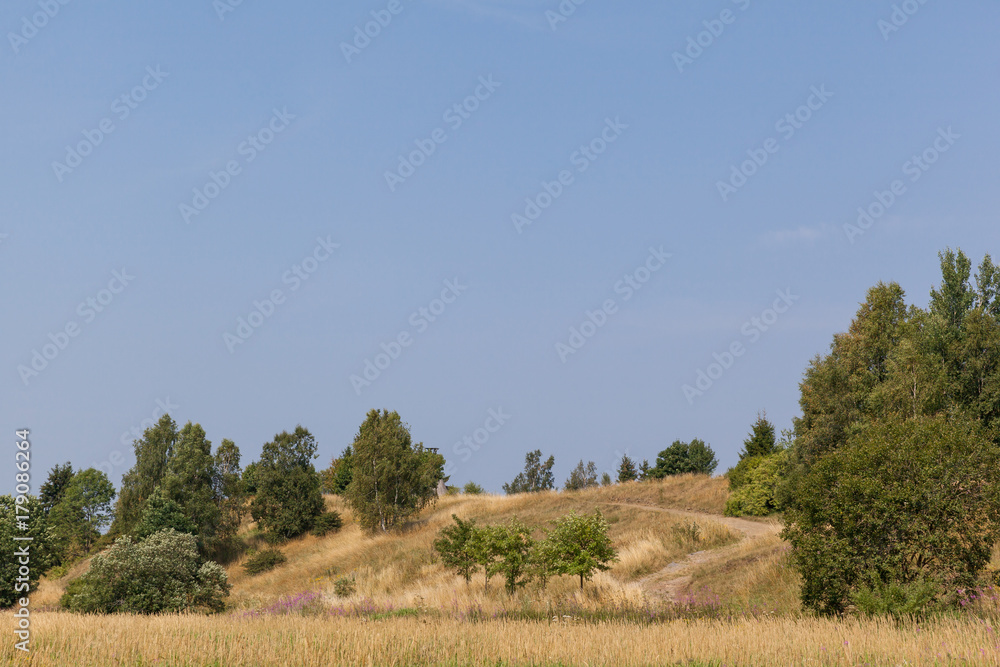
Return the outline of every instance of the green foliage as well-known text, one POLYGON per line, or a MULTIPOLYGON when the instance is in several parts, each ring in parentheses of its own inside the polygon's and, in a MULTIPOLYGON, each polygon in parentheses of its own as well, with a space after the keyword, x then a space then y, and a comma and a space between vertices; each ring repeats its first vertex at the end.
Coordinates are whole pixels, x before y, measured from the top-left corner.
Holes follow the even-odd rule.
POLYGON ((263 573, 272 570, 278 566, 283 564, 288 561, 286 557, 280 550, 273 548, 269 548, 257 552, 251 555, 243 564, 243 568, 246 573, 251 576, 263 573))
POLYGON ((85 555, 100 536, 101 529, 111 523, 112 517, 111 501, 115 498, 115 488, 103 472, 91 468, 77 472, 63 490, 62 497, 49 513, 49 524, 53 534, 53 539, 61 559, 85 555))
POLYGON ((131 533, 141 516, 145 501, 161 483, 167 471, 167 464, 178 436, 176 424, 168 414, 164 414, 155 425, 145 430, 142 438, 133 442, 137 462, 123 477, 118 501, 115 512, 115 521, 111 528, 112 534, 123 535, 131 533))
POLYGON ((711 447, 699 439, 695 439, 688 443, 675 441, 667 448, 661 451, 657 457, 656 464, 648 474, 652 478, 661 479, 667 476, 688 473, 712 474, 718 465, 714 452, 711 447))
POLYGON ((167 464, 177 439, 177 424, 165 413, 158 422, 144 431, 141 439, 134 441, 132 445, 135 450, 135 464, 122 478, 122 483, 115 512, 115 521, 111 526, 111 533, 115 535, 125 535, 131 533, 142 513, 146 500, 160 484, 167 473, 167 464))
POLYGON ((50 471, 46 480, 39 489, 39 499, 45 513, 48 513, 61 500, 66 488, 74 476, 74 472, 71 464, 67 462, 63 465, 56 464, 50 471))
POLYGON ((514 516, 507 525, 497 526, 493 535, 493 544, 499 556, 492 564, 494 574, 501 574, 504 578, 506 591, 511 595, 515 593, 518 588, 524 586, 529 578, 530 565, 534 544, 530 529, 514 516))
POLYGON ((644 459, 639 467, 638 478, 639 481, 645 481, 652 478, 652 468, 649 463, 648 460, 644 459))
POLYGON ((592 515, 579 516, 575 512, 556 521, 554 528, 546 538, 550 544, 555 564, 554 573, 579 576, 582 590, 585 580, 589 580, 597 570, 605 571, 611 568, 607 563, 617 560, 617 554, 608 535, 608 524, 599 510, 592 515))
POLYGON ((93 558, 88 572, 70 584, 60 602, 64 608, 81 613, 136 613, 147 614, 193 610, 222 611, 230 589, 224 569, 216 563, 201 561, 194 536, 170 530, 158 533, 139 543, 126 536, 118 539, 108 551, 93 558))
POLYGON ((21 512, 16 512, 16 498, 9 495, 2 495, 0 499, 0 554, 0 604, 0 608, 6 608, 14 605, 19 598, 26 597, 36 588, 39 579, 46 569, 55 562, 57 556, 53 552, 43 507, 40 501, 34 496, 18 496, 22 501, 21 512), (18 581, 19 573, 18 553, 25 545, 29 545, 30 571, 27 581, 18 581), (32 537, 31 541, 15 541, 14 537, 32 537), (25 521, 26 529, 20 528, 17 521, 25 521))
POLYGON ((503 489, 506 494, 511 495, 518 493, 537 492, 554 489, 554 476, 552 471, 554 464, 554 457, 550 455, 543 465, 541 461, 541 450, 535 450, 526 454, 524 471, 518 474, 512 482, 503 485, 503 489))
POLYGON ((896 421, 884 421, 858 427, 847 443, 819 459, 799 482, 795 506, 786 511, 785 537, 793 546, 793 560, 803 577, 803 605, 824 613, 839 613, 864 586, 908 584, 918 581, 936 581, 948 589, 975 586, 990 559, 991 550, 1000 538, 1000 452, 979 423, 965 418, 940 416, 896 421))
POLYGON ((349 577, 339 577, 334 583, 334 594, 340 597, 348 597, 352 595, 356 592, 356 583, 353 575, 349 577))
POLYGON ((443 479, 444 458, 438 454, 426 451, 420 443, 413 445, 409 429, 396 412, 370 410, 353 443, 353 465, 352 480, 346 491, 346 496, 360 525, 367 531, 388 531, 436 499, 436 488, 438 481, 443 479))
POLYGON ((236 444, 231 440, 223 439, 215 454, 213 486, 215 490, 215 496, 219 509, 219 521, 217 535, 220 541, 230 540, 236 536, 243 518, 247 514, 246 503, 247 496, 242 479, 242 473, 240 465, 241 453, 236 444))
POLYGON ((750 457, 767 456, 774 453, 777 449, 775 429, 772 423, 766 419, 766 412, 760 412, 748 437, 744 442, 744 447, 740 454, 740 460, 750 457))
POLYGON ((454 526, 447 526, 441 530, 438 538, 434 543, 434 547, 445 566, 464 578, 467 584, 471 581, 472 576, 478 568, 473 538, 477 530, 474 520, 464 521, 457 516, 453 514, 454 526))
POLYGON ((140 519, 133 532, 134 537, 141 540, 164 530, 173 529, 180 533, 197 535, 198 529, 192 520, 187 517, 182 507, 175 501, 165 497, 162 489, 157 487, 146 501, 144 509, 140 519))
POLYGON ((343 524, 342 518, 338 512, 332 510, 323 513, 316 517, 314 525, 311 531, 311 534, 318 537, 324 536, 330 533, 339 531, 343 524))
POLYGON ((275 436, 274 440, 264 445, 261 456, 254 470, 257 492, 251 503, 250 510, 253 518, 261 529, 267 533, 286 538, 298 536, 309 530, 325 507, 320 488, 320 479, 311 461, 316 457, 317 445, 312 435, 303 426, 297 426, 293 433, 283 432, 275 436))
POLYGON ((338 495, 343 495, 350 484, 353 474, 353 450, 351 446, 347 446, 343 451, 339 457, 332 460, 330 468, 323 472, 324 484, 324 488, 327 492, 338 495))
POLYGON ((601 486, 610 486, 614 484, 610 474, 607 472, 603 472, 601 478, 601 486))
POLYGON ((257 471, 258 467, 256 462, 250 462, 243 471, 241 479, 243 487, 243 491, 248 495, 256 494, 257 490, 257 471))
POLYGON ((470 482, 466 483, 462 490, 464 494, 473 495, 481 495, 485 493, 484 488, 474 482, 470 482))
POLYGON ((772 513, 778 509, 776 497, 778 487, 788 459, 788 452, 780 451, 767 456, 756 456, 743 458, 730 474, 730 487, 732 493, 726 503, 725 514, 729 516, 765 516, 772 513))
POLYGON ((639 477, 639 472, 634 461, 627 455, 623 455, 617 471, 617 482, 622 483, 637 480, 639 477))
POLYGON ((569 491, 575 491, 598 486, 597 471, 596 465, 593 461, 589 461, 585 467, 582 458, 578 464, 571 472, 570 476, 566 481, 564 485, 564 490, 569 491))
POLYGON ((920 579, 907 583, 892 582, 887 585, 875 577, 872 585, 860 585, 850 594, 850 600, 858 612, 866 615, 903 617, 922 616, 939 606, 936 601, 940 590, 940 583, 920 579))
POLYGON ((207 440, 205 432, 200 425, 188 422, 180 431, 167 464, 167 469, 162 484, 163 496, 181 507, 186 517, 195 527, 199 544, 204 553, 208 553, 214 545, 221 519, 216 487, 219 482, 214 458, 211 449, 211 442, 207 440))

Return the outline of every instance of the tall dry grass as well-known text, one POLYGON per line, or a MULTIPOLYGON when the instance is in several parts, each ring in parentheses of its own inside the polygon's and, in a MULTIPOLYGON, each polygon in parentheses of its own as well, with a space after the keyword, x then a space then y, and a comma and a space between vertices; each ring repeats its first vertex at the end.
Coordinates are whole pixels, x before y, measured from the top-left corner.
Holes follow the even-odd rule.
MULTIPOLYGON (((208 665, 385 666, 466 665, 577 665, 626 667, 654 665, 699 664, 752 666, 789 665, 1000 665, 1000 643, 994 630, 983 624, 964 620, 946 620, 920 625, 861 619, 842 620, 769 618, 732 621, 681 621, 658 625, 610 623, 584 624, 570 618, 550 622, 501 621, 489 623, 471 623, 453 619, 395 618, 382 620, 289 616, 259 618, 178 616, 143 618, 128 616, 82 616, 51 612, 38 614, 33 618, 35 637, 32 653, 27 657, 14 650, 11 640, 0 643, 0 664, 47 666, 122 665, 203 666, 208 665)), ((3 613, 1 622, 9 628, 12 617, 3 613)))

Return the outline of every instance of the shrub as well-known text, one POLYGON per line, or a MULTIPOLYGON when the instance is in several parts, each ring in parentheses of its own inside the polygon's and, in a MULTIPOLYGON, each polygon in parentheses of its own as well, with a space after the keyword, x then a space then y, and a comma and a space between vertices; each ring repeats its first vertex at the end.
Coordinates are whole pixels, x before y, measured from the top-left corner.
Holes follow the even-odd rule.
POLYGON ((485 493, 484 489, 479 485, 474 482, 469 481, 463 488, 463 493, 470 495, 480 495, 485 493))
POLYGON ((711 447, 699 439, 695 439, 688 443, 676 441, 658 454, 655 465, 648 473, 649 477, 661 479, 667 476, 689 473, 712 474, 716 469, 718 462, 711 447))
POLYGON ((744 458, 730 473, 730 487, 733 491, 726 504, 725 514, 729 516, 765 516, 777 510, 776 491, 788 459, 788 453, 784 451, 768 456, 756 456, 744 458))
POLYGON ((324 536, 332 532, 337 532, 343 526, 343 521, 339 513, 335 511, 329 511, 322 514, 317 517, 311 531, 312 535, 319 537, 324 536))
POLYGON ((257 552, 249 557, 243 565, 244 571, 251 576, 263 573, 271 570, 287 561, 285 555, 278 549, 269 548, 257 552))
POLYGON ((921 579, 910 583, 895 583, 885 584, 877 580, 870 585, 862 585, 849 596, 858 612, 870 615, 891 615, 896 617, 922 615, 933 609, 940 586, 934 582, 921 579))
POLYGON ((64 608, 81 613, 137 613, 146 614, 195 610, 222 611, 230 589, 224 569, 215 562, 200 560, 194 536, 167 529, 137 544, 129 537, 120 537, 106 553, 95 556, 87 573, 70 583, 60 602, 64 608))
POLYGON ((348 597, 352 595, 356 592, 356 584, 354 576, 338 578, 334 583, 334 593, 339 597, 348 597))

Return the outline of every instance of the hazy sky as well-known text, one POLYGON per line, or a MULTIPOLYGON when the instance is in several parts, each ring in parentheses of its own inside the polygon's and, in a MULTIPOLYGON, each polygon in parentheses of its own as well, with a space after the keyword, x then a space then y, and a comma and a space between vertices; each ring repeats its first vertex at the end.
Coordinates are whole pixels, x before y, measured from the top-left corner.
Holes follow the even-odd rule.
MULTIPOLYGON (((16 428, 31 428, 36 489, 51 465, 101 466, 117 485, 133 461, 131 436, 167 408, 178 422, 201 422, 214 444, 231 437, 251 462, 276 432, 304 424, 320 442, 320 468, 351 442, 368 409, 396 409, 423 444, 442 448, 455 484, 476 481, 494 492, 517 474, 529 449, 554 454, 559 484, 581 458, 610 471, 622 453, 651 460, 674 439, 704 438, 730 467, 758 410, 764 409, 780 429, 791 426, 803 369, 847 325, 871 284, 896 279, 920 306, 939 277, 937 250, 960 246, 977 262, 985 252, 1000 253, 997 218, 1000 94, 999 8, 995 2, 843 2, 462 0, 267 3, 260 0, 119 3, 11 0, 2 4, 0 214, 2 424, 10 440, 16 428)), ((13 453, 0 480, 0 493, 13 488, 13 453)))

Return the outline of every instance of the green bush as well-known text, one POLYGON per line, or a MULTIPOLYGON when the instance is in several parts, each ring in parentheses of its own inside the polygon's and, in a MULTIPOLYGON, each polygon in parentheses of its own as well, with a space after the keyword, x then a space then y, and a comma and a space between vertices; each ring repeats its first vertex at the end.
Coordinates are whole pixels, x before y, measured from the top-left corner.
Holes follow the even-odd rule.
POLYGON ((730 487, 733 491, 726 503, 725 514, 729 516, 765 516, 777 510, 776 491, 787 462, 788 452, 782 451, 768 456, 756 456, 744 458, 730 473, 730 487))
POLYGON ((463 489, 463 493, 470 495, 480 495, 485 493, 484 489, 481 486, 474 482, 470 481, 464 485, 463 489))
MULTIPOLYGON (((955 416, 936 417, 872 423, 858 428, 844 446, 820 458, 796 487, 796 504, 785 512, 786 528, 782 536, 792 544, 793 561, 803 578, 802 599, 804 606, 826 613, 841 613, 853 599, 869 606, 889 605, 901 598, 891 587, 919 581, 938 581, 942 591, 981 586, 994 546, 1000 538, 1000 451, 980 423, 955 416)), ((921 597, 910 590, 900 604, 912 606, 921 597)))
POLYGON ((884 584, 876 580, 872 585, 861 585, 849 596, 858 612, 870 615, 912 616, 925 614, 935 608, 935 601, 940 590, 939 584, 923 579, 910 583, 896 583, 884 584))
POLYGON ((271 570, 287 561, 287 557, 279 550, 271 548, 262 550, 251 555, 243 565, 244 571, 251 576, 263 573, 271 570))
POLYGON ((195 610, 222 611, 230 589, 224 569, 215 562, 202 560, 199 556, 194 536, 167 530, 153 535, 138 544, 129 537, 120 537, 106 553, 95 556, 87 573, 70 583, 60 602, 64 608, 81 613, 137 613, 146 614, 195 610))
POLYGON ((338 579, 334 582, 334 593, 339 597, 348 597, 356 592, 356 587, 354 576, 348 577, 345 576, 338 579))
POLYGON ((321 537, 333 532, 337 532, 343 526, 343 521, 339 513, 335 511, 329 511, 322 514, 316 518, 311 532, 313 536, 321 537))

